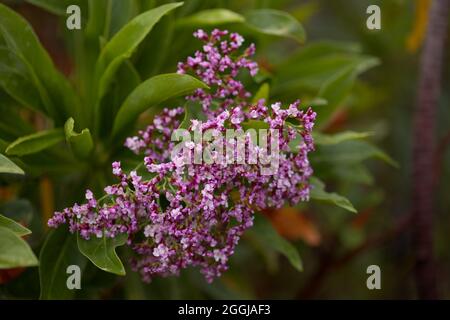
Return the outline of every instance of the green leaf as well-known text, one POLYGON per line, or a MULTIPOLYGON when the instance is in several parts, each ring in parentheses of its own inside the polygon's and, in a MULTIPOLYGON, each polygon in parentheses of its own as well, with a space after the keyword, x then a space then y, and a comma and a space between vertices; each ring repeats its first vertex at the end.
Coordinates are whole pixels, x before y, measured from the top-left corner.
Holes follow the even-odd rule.
POLYGON ((318 96, 325 99, 328 103, 326 107, 321 110, 318 115, 318 122, 322 122, 328 119, 329 117, 348 95, 352 88, 358 75, 379 64, 379 60, 377 58, 369 57, 367 58, 361 58, 344 70, 326 81, 319 90, 318 96))
POLYGON ((177 21, 177 27, 181 27, 190 26, 194 27, 209 26, 216 26, 224 24, 237 23, 241 23, 245 22, 245 18, 241 15, 230 10, 221 8, 214 9, 209 9, 198 12, 190 16, 181 19, 177 21))
POLYGON ((105 46, 101 52, 96 65, 95 77, 98 81, 97 97, 95 104, 94 112, 97 123, 96 126, 100 126, 99 122, 102 114, 101 105, 100 101, 106 93, 114 78, 119 68, 125 60, 129 58, 137 47, 144 39, 158 21, 166 14, 172 10, 182 5, 182 3, 170 3, 148 11, 136 17, 123 27, 105 46))
POLYGON ((278 233, 273 227, 271 223, 261 213, 257 213, 254 221, 254 225, 250 231, 253 234, 267 246, 282 254, 287 258, 294 268, 299 271, 303 271, 302 261, 298 252, 296 248, 288 241, 278 234, 278 233))
POLYGON ((310 182, 312 187, 310 197, 315 200, 321 201, 332 204, 347 210, 351 212, 357 213, 357 211, 352 204, 348 199, 336 193, 330 193, 325 191, 325 187, 324 183, 315 177, 311 177, 310 182))
POLYGON ((172 43, 175 35, 175 22, 176 20, 173 15, 167 15, 158 22, 152 30, 150 34, 146 36, 141 45, 135 62, 136 68, 143 79, 146 79, 159 73, 160 70, 164 68, 164 64, 168 59, 172 59, 173 55, 171 54, 174 49, 172 43), (158 51, 153 49, 158 46, 158 51))
POLYGON ((116 252, 115 251, 116 247, 124 245, 127 240, 127 234, 121 234, 112 239, 104 236, 100 238, 92 237, 88 240, 83 239, 78 234, 77 238, 78 246, 81 253, 85 256, 96 266, 102 270, 119 275, 125 275, 125 270, 123 265, 116 252))
POLYGON ((69 118, 65 124, 64 129, 66 140, 70 145, 72 152, 80 159, 87 159, 92 152, 94 146, 92 138, 89 129, 86 128, 81 131, 81 134, 74 131, 74 118, 69 118))
POLYGON ((6 150, 6 154, 10 155, 21 156, 39 152, 57 144, 64 140, 64 133, 62 129, 50 129, 52 130, 41 131, 27 136, 21 137, 16 140, 10 144, 6 150))
POLYGON ((35 111, 47 113, 46 107, 43 104, 40 92, 38 88, 37 80, 33 78, 33 76, 25 62, 15 52, 8 48, 4 47, 0 47, 0 86, 13 98, 24 106, 30 108, 35 111))
POLYGON ((264 99, 266 103, 268 102, 269 98, 270 87, 268 83, 266 82, 267 83, 263 83, 255 94, 252 100, 252 104, 256 104, 259 100, 264 99))
POLYGON ((108 32, 109 37, 113 36, 129 21, 135 16, 139 13, 139 4, 137 0, 131 0, 127 1, 119 0, 112 0, 111 7, 111 15, 109 29, 109 34, 108 32))
POLYGON ((249 12, 245 15, 246 23, 249 27, 258 31, 266 34, 286 37, 294 39, 300 43, 304 43, 306 39, 306 34, 301 24, 296 19, 286 12, 270 9, 262 9, 258 10, 254 10, 249 12))
POLYGON ((15 233, 16 235, 20 236, 24 236, 32 233, 31 232, 31 231, 20 224, 11 219, 8 218, 0 214, 0 227, 3 227, 8 229, 15 233))
POLYGON ((120 108, 113 125, 112 136, 115 137, 121 133, 133 123, 142 112, 149 108, 165 101, 171 98, 182 96, 188 94, 198 88, 208 88, 204 83, 188 75, 174 74, 166 74, 158 75, 147 80, 140 84, 127 98, 120 108))
POLYGON ((87 37, 97 41, 99 40, 99 37, 104 36, 107 31, 109 31, 108 19, 110 18, 111 12, 111 0, 97 0, 93 1, 88 1, 88 17, 87 24, 85 30, 87 37))
POLYGON ((0 104, 0 113, 3 117, 0 117, 0 136, 4 139, 10 141, 14 140, 19 137, 25 135, 33 133, 34 129, 32 125, 23 119, 20 112, 22 109, 17 107, 17 102, 5 92, 0 89, 0 101, 3 101, 0 104))
POLYGON ((18 235, 13 231, 0 225, 0 269, 7 269, 19 267, 23 267, 34 266, 38 265, 38 261, 36 257, 27 243, 18 235))
POLYGON ((24 171, 13 162, 6 157, 4 155, 0 154, 0 174, 2 173, 15 174, 24 175, 24 171))
POLYGON ((72 234, 65 228, 60 228, 53 230, 49 233, 45 242, 41 250, 39 259, 40 263, 39 271, 41 292, 40 299, 72 299, 76 290, 69 290, 67 287, 67 268, 72 265, 78 265, 82 271, 85 268, 87 260, 78 250, 76 242, 76 236, 72 234))
POLYGON ((341 143, 346 141, 351 140, 363 139, 368 137, 372 134, 368 132, 364 132, 344 131, 346 132, 341 132, 333 135, 320 133, 321 132, 315 132, 313 133, 314 143, 317 145, 332 145, 341 143))
POLYGON ((77 116, 78 112, 79 102, 75 93, 67 80, 55 67, 51 59, 39 41, 28 22, 18 14, 3 4, 0 4, 0 33, 8 47, 25 61, 37 79, 39 79, 46 91, 42 90, 41 94, 45 96, 47 92, 49 98, 45 101, 48 112, 58 124, 65 121, 70 116, 77 116))
POLYGON ((386 162, 394 167, 398 167, 398 164, 390 157, 380 149, 365 141, 361 140, 349 140, 335 145, 323 145, 318 147, 315 152, 311 154, 311 160, 314 162, 330 162, 334 164, 339 163, 358 163, 371 158, 377 158, 386 162))
POLYGON ((298 97, 297 91, 301 90, 302 92, 309 91, 315 95, 325 83, 342 72, 359 63, 371 58, 371 57, 361 55, 359 46, 352 43, 346 43, 325 41, 327 42, 320 42, 312 43, 300 49, 277 66, 277 78, 273 85, 272 92, 275 95, 283 94, 289 96, 294 95, 294 99, 298 97))

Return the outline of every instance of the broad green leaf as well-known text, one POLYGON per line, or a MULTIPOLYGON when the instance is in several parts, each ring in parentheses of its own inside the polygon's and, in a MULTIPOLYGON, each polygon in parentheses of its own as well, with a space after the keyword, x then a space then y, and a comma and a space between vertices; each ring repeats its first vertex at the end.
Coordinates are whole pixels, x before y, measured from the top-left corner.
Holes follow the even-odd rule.
POLYGON ((339 165, 332 168, 332 172, 336 177, 342 181, 365 184, 368 185, 374 185, 374 178, 371 173, 363 164, 353 163, 347 164, 343 163, 339 165))
POLYGON ((57 144, 64 140, 64 133, 62 129, 50 129, 52 130, 41 131, 27 136, 21 137, 16 140, 10 144, 6 150, 6 154, 9 155, 22 156, 38 152, 44 150, 57 144))
POLYGON ((138 13, 139 9, 139 5, 137 0, 131 0, 127 1, 119 0, 112 0, 111 7, 111 15, 108 35, 109 37, 113 36, 129 21, 138 13))
POLYGON ((379 64, 379 59, 370 57, 368 58, 359 59, 356 62, 346 69, 326 81, 320 89, 318 93, 318 96, 327 100, 328 104, 318 115, 318 122, 323 122, 329 118, 329 117, 350 92, 358 75, 367 70, 379 64))
POLYGON ((184 117, 182 121, 179 126, 180 129, 188 129, 191 125, 192 124, 191 120, 195 119, 201 121, 205 121, 206 119, 202 107, 199 103, 195 103, 190 101, 186 101, 184 109, 185 109, 184 117))
POLYGON ((85 128, 80 133, 74 132, 74 118, 69 118, 65 124, 64 129, 66 140, 69 144, 73 152, 78 158, 83 159, 87 159, 92 152, 94 146, 92 138, 89 129, 85 128))
POLYGON ((4 155, 0 154, 0 175, 1 173, 16 174, 23 175, 24 173, 24 171, 13 162, 6 157, 4 155))
POLYGON ((395 167, 399 166, 395 161, 380 149, 365 141, 361 140, 349 140, 335 145, 322 145, 317 148, 315 152, 311 154, 311 160, 314 162, 327 162, 335 164, 338 163, 358 163, 371 158, 377 158, 386 162, 395 167))
POLYGON ((148 11, 136 17, 127 24, 119 31, 115 35, 105 46, 102 50, 96 65, 95 78, 98 79, 98 89, 94 112, 97 123, 102 114, 101 105, 100 101, 107 91, 117 71, 124 61, 129 58, 137 47, 160 19, 163 16, 172 10, 182 5, 182 3, 170 3, 148 11))
POLYGON ((88 18, 86 28, 86 36, 94 40, 98 41, 100 36, 104 37, 106 32, 109 30, 109 21, 111 14, 111 0, 97 0, 93 1, 88 1, 88 18))
POLYGON ((258 31, 266 34, 286 37, 294 39, 300 43, 304 43, 306 36, 305 32, 301 24, 296 19, 286 12, 270 9, 262 9, 258 10, 254 10, 249 12, 245 15, 246 23, 249 27, 258 31))
MULTIPOLYGON (((39 79, 48 94, 49 99, 45 101, 48 112, 53 118, 57 124, 62 123, 70 116, 78 116, 79 101, 68 81, 55 67, 51 59, 39 41, 31 27, 25 19, 5 5, 0 4, 0 33, 5 41, 6 45, 26 62, 29 68, 33 70, 33 74, 39 79)), ((41 95, 45 95, 43 91, 41 95)))
POLYGON ((36 257, 29 246, 22 238, 9 228, 4 227, 0 225, 0 269, 7 269, 19 267, 23 267, 34 266, 38 265, 38 261, 36 257))
POLYGON ((15 233, 15 234, 19 236, 23 236, 27 235, 31 233, 31 231, 20 224, 11 219, 8 218, 0 214, 0 227, 3 227, 8 229, 15 233))
POLYGON ((313 133, 314 143, 317 145, 332 145, 351 140, 363 139, 368 137, 372 134, 368 132, 364 132, 344 131, 346 132, 342 132, 335 134, 324 134, 319 132, 315 132, 313 133))
POLYGON ((237 23, 241 23, 245 22, 245 18, 241 15, 230 10, 221 8, 214 9, 209 9, 198 12, 190 16, 181 19, 177 21, 177 26, 180 27, 191 26, 195 27, 208 26, 216 26, 224 24, 237 23))
POLYGON ((117 247, 125 244, 127 240, 127 234, 122 234, 112 238, 108 238, 104 236, 100 238, 92 237, 88 240, 83 239, 78 234, 77 238, 79 250, 85 256, 96 266, 102 270, 119 275, 125 275, 125 270, 123 265, 115 250, 117 247))
POLYGON ((276 80, 273 84, 272 93, 276 95, 284 94, 289 96, 300 90, 303 92, 311 91, 311 94, 317 94, 318 90, 331 78, 353 66, 359 62, 368 58, 360 54, 360 48, 352 43, 318 42, 310 44, 300 49, 277 66, 277 76, 276 80))
POLYGON ((162 74, 151 78, 145 81, 136 88, 127 98, 120 108, 114 122, 112 133, 113 137, 115 137, 121 133, 133 123, 142 112, 149 108, 165 101, 171 98, 182 96, 188 94, 198 88, 207 88, 207 86, 202 82, 188 75, 176 74, 162 74))
POLYGON ((0 101, 3 101, 0 104, 0 113, 3 117, 0 117, 0 136, 5 140, 12 141, 19 137, 24 135, 31 134, 34 130, 33 126, 22 118, 22 116, 20 113, 20 108, 17 108, 17 102, 10 96, 5 92, 0 89, 0 101))
POLYGON ((140 46, 139 51, 136 55, 137 57, 135 64, 137 70, 141 76, 142 79, 146 79, 159 73, 164 67, 165 62, 169 59, 173 59, 172 51, 174 50, 173 43, 175 32, 175 24, 176 18, 172 15, 166 15, 155 25, 150 34, 147 35, 140 46), (158 51, 153 49, 158 46, 158 51))
POLYGON ((294 268, 299 271, 303 270, 302 262, 299 254, 296 248, 288 241, 278 234, 269 221, 261 214, 257 213, 255 217, 254 224, 252 228, 249 232, 256 235, 266 246, 271 248, 282 254, 287 258, 294 268))
POLYGON ((46 107, 43 105, 40 93, 36 84, 36 79, 33 80, 33 76, 25 62, 12 50, 6 47, 0 47, 0 86, 13 98, 24 106, 40 112, 47 113, 46 107))
POLYGON ((256 104, 259 100, 264 99, 267 104, 269 97, 270 87, 268 83, 266 82, 267 83, 263 83, 255 94, 252 100, 252 104, 256 104))
POLYGON ((100 103, 102 104, 101 108, 106 111, 99 120, 101 131, 99 131, 99 137, 109 137, 111 133, 113 122, 120 107, 128 96, 141 82, 139 74, 132 63, 127 59, 120 67, 114 80, 108 91, 108 93, 100 103))
POLYGON ((76 236, 72 234, 65 228, 60 228, 53 230, 49 233, 40 253, 39 259, 40 263, 39 269, 41 293, 40 294, 40 299, 48 300, 59 299, 72 299, 77 290, 69 290, 67 286, 67 278, 68 280, 67 268, 72 265, 79 266, 81 270, 84 270, 87 260, 78 250, 76 240, 76 236))
POLYGON ((324 183, 315 177, 311 177, 310 180, 311 186, 312 186, 310 195, 311 199, 328 203, 332 204, 352 212, 356 213, 357 211, 353 206, 351 202, 346 198, 334 192, 330 193, 325 191, 325 187, 324 183))

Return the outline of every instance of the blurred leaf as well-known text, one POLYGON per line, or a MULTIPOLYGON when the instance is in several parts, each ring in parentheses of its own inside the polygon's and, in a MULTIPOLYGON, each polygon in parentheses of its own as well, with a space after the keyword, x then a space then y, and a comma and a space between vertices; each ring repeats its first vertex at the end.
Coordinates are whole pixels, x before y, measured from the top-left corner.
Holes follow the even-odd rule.
POLYGON ((311 177, 310 180, 311 186, 312 186, 310 195, 311 199, 321 201, 332 204, 347 210, 351 212, 357 213, 357 211, 348 199, 336 193, 330 193, 325 191, 325 187, 324 183, 315 177, 311 177))
POLYGON ((0 269, 8 269, 12 268, 30 266, 34 266, 38 265, 38 261, 36 257, 32 251, 27 243, 18 235, 13 231, 0 225, 0 269))
POLYGON ((366 58, 359 58, 346 69, 326 81, 321 87, 318 93, 318 97, 324 98, 328 102, 326 107, 320 110, 318 114, 318 121, 321 122, 328 119, 329 117, 350 92, 358 75, 379 64, 378 58, 368 57, 366 58))
POLYGON ((209 9, 198 12, 190 16, 177 20, 177 26, 180 27, 191 26, 195 27, 210 26, 216 26, 224 24, 235 23, 241 23, 245 21, 245 18, 241 15, 234 12, 230 10, 221 8, 214 9, 209 9))
POLYGON ((100 126, 101 130, 100 135, 103 137, 109 137, 112 129, 113 122, 120 107, 131 92, 142 82, 139 74, 133 65, 129 60, 126 60, 120 67, 114 80, 105 98, 101 101, 102 105, 101 108, 106 111, 100 120, 101 124, 100 126))
POLYGON ((254 226, 249 232, 256 235, 266 246, 271 248, 282 254, 287 258, 294 268, 299 271, 303 270, 302 262, 299 254, 296 248, 288 241, 281 237, 273 227, 269 221, 262 214, 258 213, 255 215, 254 226))
POLYGON ((27 235, 31 233, 31 231, 20 224, 11 219, 8 218, 0 214, 0 227, 2 227, 6 228, 10 230, 20 237, 23 236, 27 235))
POLYGON ((129 21, 137 14, 139 9, 138 6, 139 6, 136 0, 130 0, 126 1, 120 0, 112 0, 111 7, 111 15, 109 29, 109 34, 108 32, 109 37, 113 36, 129 21))
POLYGON ((89 129, 86 128, 81 131, 81 133, 76 133, 74 130, 74 118, 69 118, 66 122, 64 128, 66 140, 70 145, 71 149, 76 156, 81 159, 87 159, 92 152, 94 147, 92 138, 89 129))
POLYGON ((320 8, 319 3, 318 1, 311 1, 309 2, 300 4, 300 5, 289 11, 293 17, 294 17, 299 21, 303 23, 304 23, 310 19, 314 14, 318 12, 320 8))
POLYGON ((321 132, 315 132, 313 133, 314 143, 318 145, 331 145, 340 143, 346 141, 350 140, 363 139, 370 136, 372 134, 368 132, 364 132, 344 131, 346 132, 341 132, 333 135, 320 133, 321 132))
POLYGON ((72 299, 76 290, 69 290, 67 286, 67 268, 72 265, 79 266, 82 271, 85 268, 86 260, 77 247, 75 235, 69 233, 68 229, 60 227, 59 229, 53 230, 49 233, 45 242, 41 250, 39 259, 40 263, 39 271, 41 292, 40 299, 48 300, 59 299, 72 299))
POLYGON ((6 150, 6 154, 11 155, 22 156, 38 152, 46 149, 64 140, 64 133, 62 129, 50 129, 52 130, 41 131, 27 136, 21 137, 16 140, 10 144, 6 150))
POLYGON ((373 185, 374 182, 374 178, 367 168, 363 164, 355 163, 347 165, 343 163, 342 165, 339 165, 332 168, 333 174, 339 179, 343 181, 356 183, 360 183, 369 185, 373 185))
POLYGON ((266 103, 267 103, 269 99, 269 95, 270 87, 268 83, 266 82, 267 83, 263 83, 253 97, 252 102, 252 104, 256 104, 260 99, 264 99, 266 103))
POLYGON ((63 122, 70 116, 78 116, 78 102, 77 97, 69 83, 65 78, 55 67, 51 59, 39 41, 28 22, 15 12, 4 5, 0 3, 0 33, 3 37, 8 47, 24 60, 29 67, 33 69, 34 73, 40 80, 43 86, 47 89, 50 99, 45 101, 48 112, 57 123, 63 122))
POLYGON ((301 24, 296 19, 286 12, 269 9, 262 9, 258 10, 254 10, 249 12, 245 15, 246 23, 249 27, 258 31, 266 34, 286 37, 294 39, 300 43, 304 43, 306 36, 305 32, 301 24))
POLYGON ((81 253, 85 256, 95 265, 102 270, 119 275, 125 275, 125 269, 120 259, 115 251, 116 247, 124 245, 128 239, 126 234, 116 235, 115 239, 104 236, 100 238, 92 237, 88 240, 83 239, 78 234, 77 238, 78 246, 81 253))
POLYGON ((24 171, 13 162, 6 157, 4 155, 0 154, 0 173, 17 174, 23 175, 24 173, 24 171))
POLYGON ((290 240, 297 240, 301 239, 309 245, 312 246, 316 246, 320 244, 321 240, 321 235, 314 222, 306 215, 299 211, 298 209, 290 207, 285 207, 269 212, 268 217, 279 234, 290 240))
POLYGON ((104 37, 106 32, 109 30, 109 22, 111 14, 111 0, 89 0, 88 3, 88 21, 85 30, 86 36, 96 41, 99 41, 99 37, 104 37))
POLYGON ((119 110, 113 126, 112 136, 115 137, 131 125, 143 111, 164 101, 172 98, 188 94, 198 88, 207 88, 207 86, 202 82, 188 75, 176 74, 162 74, 149 79, 140 84, 128 97, 122 105, 119 110))
POLYGON ((40 94, 38 80, 33 77, 24 61, 13 51, 5 47, 0 47, 0 86, 13 98, 24 106, 40 112, 47 113, 46 107, 43 105, 40 94))
POLYGON ((0 90, 0 101, 3 101, 0 104, 0 113, 3 117, 0 117, 0 136, 4 139, 10 141, 15 139, 18 137, 32 133, 34 129, 31 124, 24 120, 20 114, 21 108, 18 108, 17 102, 5 92, 2 90, 0 90))
POLYGON ((94 113, 97 121, 100 121, 102 113, 100 109, 101 107, 100 101, 109 87, 117 71, 123 62, 130 57, 136 48, 151 30, 156 23, 166 14, 172 10, 182 5, 182 3, 170 3, 148 11, 136 17, 124 26, 105 46, 101 52, 96 65, 95 78, 99 81, 96 101, 94 113))
POLYGON ((311 160, 314 162, 331 162, 335 164, 338 163, 358 163, 373 157, 384 161, 395 167, 399 166, 395 161, 380 149, 365 141, 359 140, 349 140, 335 145, 323 145, 317 148, 315 152, 311 156, 311 160))
POLYGON ((318 90, 329 80, 363 60, 369 58, 360 54, 361 48, 353 43, 347 43, 327 41, 322 41, 310 44, 300 49, 296 53, 285 59, 277 66, 276 75, 272 90, 274 95, 286 95, 288 97, 298 98, 297 91, 308 92, 312 94, 317 94, 318 90))
POLYGON ((174 49, 173 44, 175 25, 176 20, 173 15, 166 15, 155 25, 150 34, 148 34, 141 44, 136 62, 135 63, 137 70, 143 79, 146 79, 156 74, 164 68, 165 62, 169 59, 174 59, 172 54, 174 49), (156 46, 159 50, 154 50, 156 46))

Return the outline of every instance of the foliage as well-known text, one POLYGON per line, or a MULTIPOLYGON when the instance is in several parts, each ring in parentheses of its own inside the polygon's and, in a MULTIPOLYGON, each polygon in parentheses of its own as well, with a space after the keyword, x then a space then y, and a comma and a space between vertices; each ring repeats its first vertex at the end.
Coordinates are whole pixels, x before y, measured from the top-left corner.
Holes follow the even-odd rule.
MULTIPOLYGON (((325 41, 306 42, 306 29, 295 16, 302 16, 302 7, 295 15, 277 9, 274 1, 267 1, 272 8, 260 8, 256 5, 239 6, 234 2, 192 1, 163 4, 158 1, 77 0, 69 2, 80 5, 83 11, 83 30, 63 31, 73 68, 68 76, 61 73, 26 19, 6 5, 0 4, 0 92, 2 116, 0 120, 0 175, 5 184, 17 188, 19 198, 33 199, 34 215, 30 227, 38 236, 30 241, 35 252, 39 252, 40 299, 84 297, 79 293, 66 289, 66 267, 72 263, 82 267, 86 279, 96 279, 82 284, 92 288, 87 297, 96 297, 103 291, 119 284, 125 293, 140 287, 143 297, 164 297, 164 293, 154 293, 167 283, 165 279, 157 279, 149 287, 155 288, 154 292, 133 280, 133 275, 127 271, 125 282, 120 280, 126 270, 120 258, 129 256, 124 238, 86 240, 72 236, 63 227, 48 233, 45 227, 49 214, 39 203, 53 201, 37 191, 41 180, 50 179, 54 194, 54 208, 61 209, 81 200, 87 187, 99 195, 111 179, 110 162, 121 161, 125 170, 131 170, 139 164, 138 158, 123 147, 125 136, 146 125, 162 107, 186 106, 186 117, 194 117, 198 112, 182 98, 199 88, 208 89, 205 84, 193 76, 175 73, 177 63, 193 52, 195 47, 191 40, 192 32, 200 27, 209 30, 221 25, 244 34, 248 41, 257 43, 257 55, 261 70, 256 79, 242 78, 255 95, 254 102, 264 97, 268 102, 301 99, 301 107, 313 106, 318 114, 319 127, 315 135, 317 146, 311 161, 315 177, 311 203, 301 204, 299 210, 331 211, 329 217, 343 209, 354 212, 366 205, 351 203, 348 198, 333 191, 339 183, 345 184, 344 194, 350 197, 350 186, 367 185, 373 180, 364 162, 372 157, 396 165, 394 161, 378 148, 366 141, 370 134, 351 131, 330 133, 336 115, 351 106, 357 105, 361 94, 357 89, 364 84, 359 79, 360 75, 379 64, 379 59, 361 52, 360 48, 348 43, 325 41), (322 181, 333 181, 332 188, 326 187, 322 181), (110 278, 104 271, 118 275, 110 278), (335 207, 321 206, 322 201, 335 207)), ((184 273, 170 285, 174 291, 190 288, 187 297, 194 293, 202 297, 217 297, 221 287, 225 286, 230 298, 241 295, 254 296, 252 289, 237 285, 241 276, 239 272, 250 261, 259 261, 261 254, 269 267, 282 254, 296 271, 308 265, 308 259, 300 259, 301 245, 297 242, 292 243, 281 236, 263 215, 240 247, 224 280, 207 285, 188 272, 184 273)), ((28 233, 27 229, 14 223, 7 217, 0 216, 0 256, 0 269, 38 266, 36 257, 22 237, 28 233)), ((64 23, 66 1, 28 0, 32 4, 57 15, 64 23)), ((10 297, 15 288, 13 283, 0 294, 10 297)), ((256 128, 257 122, 248 124, 256 128)))

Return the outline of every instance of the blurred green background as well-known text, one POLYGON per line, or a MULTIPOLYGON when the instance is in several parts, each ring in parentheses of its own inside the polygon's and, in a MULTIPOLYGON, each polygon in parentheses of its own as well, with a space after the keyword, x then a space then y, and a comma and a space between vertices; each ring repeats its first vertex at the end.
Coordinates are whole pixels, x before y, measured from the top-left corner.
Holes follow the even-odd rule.
MULTIPOLYGON (((358 211, 356 215, 335 206, 313 203, 266 213, 279 233, 294 244, 302 257, 304 272, 297 272, 286 259, 268 248, 250 233, 240 242, 236 254, 232 257, 229 271, 211 285, 206 284, 196 270, 187 270, 178 278, 156 279, 149 285, 142 284, 135 273, 128 272, 126 278, 118 278, 87 265, 83 278, 83 289, 76 296, 80 298, 123 298, 174 299, 178 298, 371 299, 411 299, 417 297, 413 273, 415 254, 412 248, 410 226, 404 220, 411 210, 412 134, 412 117, 417 96, 418 68, 420 54, 426 29, 430 0, 337 0, 331 1, 253 0, 186 0, 183 7, 163 19, 133 57, 133 63, 143 80, 158 73, 175 71, 176 63, 192 53, 200 45, 191 38, 194 27, 175 28, 173 22, 203 10, 213 8, 226 8, 242 14, 252 9, 271 8, 288 12, 303 25, 308 39, 303 45, 291 39, 260 35, 238 25, 217 26, 242 32, 248 42, 255 41, 257 45, 257 60, 263 69, 252 89, 267 81, 270 85, 270 101, 282 101, 286 103, 301 97, 304 104, 313 103, 320 119, 317 130, 330 135, 345 131, 371 132, 368 141, 386 153, 357 148, 352 142, 320 148, 312 158, 315 170, 329 189, 347 197, 358 211), (345 94, 330 95, 337 106, 322 106, 320 99, 324 84, 351 64, 359 68, 357 80, 336 90, 345 94), (381 7, 381 30, 368 30, 366 26, 366 9, 371 3, 381 7), (368 265, 381 266, 382 290, 368 290, 366 286, 368 265), (378 160, 389 155, 397 166, 378 160)), ((55 173, 41 168, 40 173, 24 181, 4 181, 0 188, 0 211, 25 223, 34 231, 29 241, 37 253, 46 232, 44 222, 54 210, 70 205, 83 194, 83 187, 67 187, 77 175, 55 173)), ((438 178, 435 199, 434 253, 437 263, 438 284, 442 298, 450 298, 450 196, 450 154, 448 146, 450 123, 449 94, 449 54, 448 43, 444 61, 442 94, 439 102, 437 135, 440 148, 435 174, 438 178)), ((75 48, 76 36, 65 28, 65 20, 26 1, 3 1, 25 17, 33 27, 58 68, 77 84, 77 91, 82 92, 87 84, 76 80, 89 70, 77 69, 75 48)), ((37 267, 15 272, 0 270, 0 298, 35 298, 39 296, 39 281, 37 267)), ((109 38, 127 21, 145 8, 163 4, 167 1, 135 1, 136 7, 122 6, 125 1, 113 1, 113 24, 109 31, 109 38)), ((23 112, 37 130, 49 125, 44 119, 23 112)), ((4 113, 10 98, 2 91, 0 95, 0 111, 4 113)), ((4 125, 1 138, 8 142, 14 140, 15 134, 6 130, 4 125)), ((152 116, 148 115, 140 118, 141 128, 152 116)))

